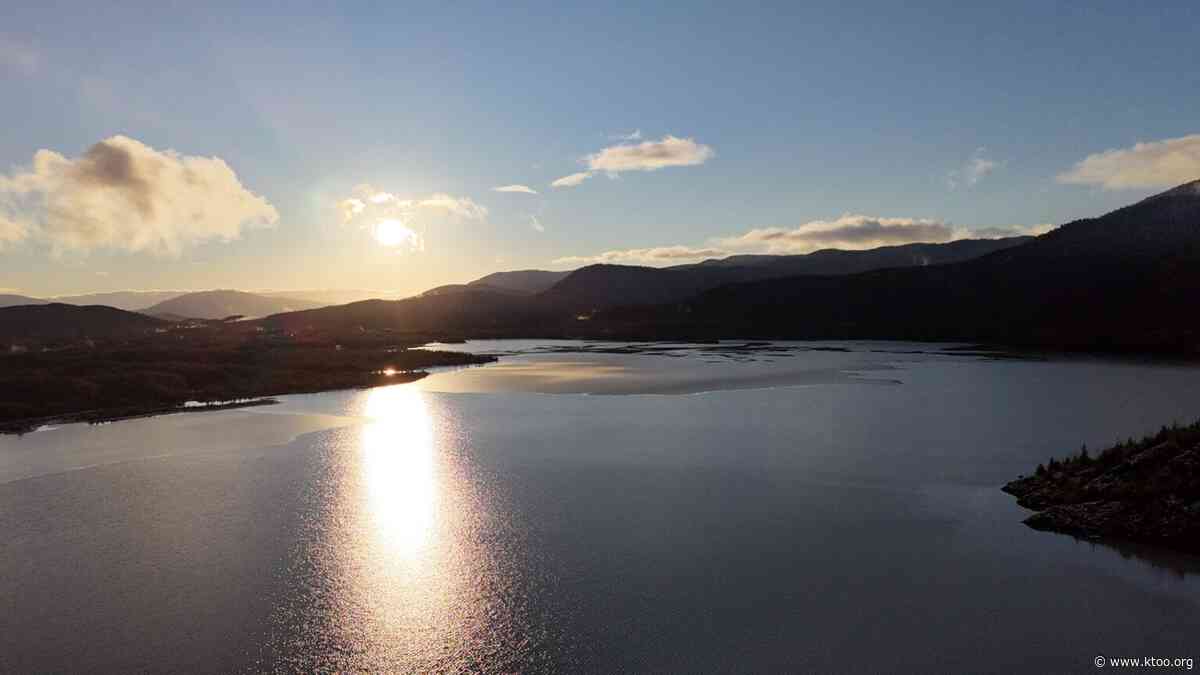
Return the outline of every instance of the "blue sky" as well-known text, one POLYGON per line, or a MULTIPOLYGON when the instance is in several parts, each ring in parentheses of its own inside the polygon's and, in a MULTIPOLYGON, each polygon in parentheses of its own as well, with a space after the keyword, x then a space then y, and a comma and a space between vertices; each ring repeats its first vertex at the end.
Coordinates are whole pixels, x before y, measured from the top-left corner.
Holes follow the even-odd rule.
POLYGON ((0 286, 36 295, 133 288, 368 288, 412 292, 501 269, 562 267, 595 259, 663 264, 710 252, 803 252, 848 232, 846 247, 871 244, 870 232, 890 233, 888 240, 958 237, 987 227, 1027 231, 1111 210, 1182 180, 1200 178, 1200 3, 1033 3, 965 3, 814 4, 534 5, 399 3, 305 10, 287 2, 272 6, 127 4, 116 8, 28 2, 6 7, 1 33, 0 167, 9 182, 0 192, 9 234, 0 233, 0 286), (171 185, 155 186, 155 198, 211 212, 181 232, 159 211, 148 222, 62 220, 37 204, 42 197, 73 205, 95 203, 65 177, 94 143, 127 136, 148 154, 176 150, 177 157, 220 158, 236 175, 236 183, 271 207, 224 208, 237 186, 178 198, 171 185), (60 173, 14 198, 16 180, 29 175, 39 149, 61 154, 60 173), (620 164, 605 163, 577 187, 551 187, 554 180, 588 169, 588 158, 612 147, 620 164), (339 203, 387 193, 376 221, 345 217, 339 203), (420 240, 380 237, 378 223, 393 217, 420 240), (662 143, 669 137, 692 143, 679 156, 662 143), (437 198, 452 199, 466 209, 426 208, 437 198), (661 154, 667 165, 653 170, 637 163, 661 154), (492 191, 516 183, 539 193, 492 191))

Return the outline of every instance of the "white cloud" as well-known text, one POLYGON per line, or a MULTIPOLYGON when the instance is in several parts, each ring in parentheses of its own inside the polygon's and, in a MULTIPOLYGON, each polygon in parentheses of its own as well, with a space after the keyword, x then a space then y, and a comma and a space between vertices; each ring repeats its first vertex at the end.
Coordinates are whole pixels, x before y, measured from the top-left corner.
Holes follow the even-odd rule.
POLYGON ((45 148, 35 153, 31 168, 0 177, 0 230, 9 241, 27 237, 47 242, 57 251, 103 248, 177 255, 186 247, 206 240, 236 240, 245 227, 274 225, 280 217, 269 201, 245 189, 232 169, 220 158, 182 155, 172 150, 159 151, 126 136, 115 136, 92 145, 80 158, 71 159, 45 148))
POLYGON ((1025 226, 1020 225, 1006 226, 990 226, 956 230, 954 239, 995 239, 1019 236, 1039 236, 1054 230, 1058 226, 1051 224, 1037 224, 1025 226))
POLYGON ((950 172, 947 177, 947 184, 952 189, 956 189, 959 185, 964 183, 969 187, 973 187, 1003 164, 986 157, 986 149, 981 147, 976 150, 963 166, 950 172))
POLYGON ((677 246, 658 247, 607 251, 593 256, 571 256, 555 259, 552 264, 560 266, 576 266, 603 263, 608 264, 671 265, 728 255, 728 252, 717 248, 677 246))
POLYGON ((521 184, 514 184, 510 185, 500 186, 492 188, 492 191, 506 193, 515 193, 538 194, 538 192, 531 187, 521 184))
POLYGON ((715 155, 711 147, 697 143, 691 138, 682 139, 669 135, 658 141, 647 141, 637 144, 622 144, 606 148, 585 158, 589 169, 594 172, 600 171, 614 173, 629 171, 653 171, 668 167, 700 165, 715 155))
POLYGON ((339 202, 338 207, 341 213, 343 224, 370 231, 379 243, 398 250, 424 250, 425 245, 424 238, 417 232, 441 220, 483 220, 488 216, 487 208, 466 197, 456 197, 442 193, 437 193, 421 198, 402 198, 393 193, 378 189, 368 184, 360 184, 353 189, 353 195, 339 202))
POLYGON ((1129 148, 1113 149, 1087 156, 1068 171, 1057 176, 1057 182, 1069 184, 1098 185, 1109 190, 1149 188, 1165 188, 1200 179, 1200 133, 1154 142, 1138 143, 1129 148))
POLYGON ((811 221, 792 228, 771 227, 751 229, 743 234, 709 239, 702 247, 681 245, 604 251, 596 255, 563 257, 552 261, 556 265, 578 266, 596 263, 654 265, 671 265, 741 254, 767 254, 782 255, 803 254, 822 249, 858 250, 915 243, 942 243, 962 239, 998 238, 1025 235, 1039 235, 1054 229, 1051 225, 968 228, 958 227, 938 220, 845 215, 837 219, 811 221))
POLYGON ((24 239, 28 236, 28 228, 20 222, 0 216, 0 250, 6 244, 20 241, 24 239))
POLYGON ((546 229, 540 221, 536 215, 531 215, 531 228, 540 233, 544 233, 546 229))
POLYGON ((609 137, 611 140, 626 141, 632 141, 641 140, 643 136, 640 129, 636 129, 629 133, 624 133, 610 134, 609 137))
POLYGON ((793 228, 770 227, 753 229, 741 235, 714 240, 718 246, 736 252, 782 254, 806 253, 825 248, 856 250, 918 242, 946 242, 955 238, 955 228, 941 221, 909 218, 888 218, 849 214, 830 221, 811 221, 793 228))
POLYGON ((554 187, 573 187, 577 186, 587 179, 591 177, 592 173, 584 171, 576 173, 557 179, 550 184, 554 187))
POLYGON ((669 135, 658 141, 647 141, 640 143, 623 143, 605 148, 582 159, 589 170, 562 177, 552 182, 552 187, 575 187, 596 173, 606 173, 612 176, 629 171, 654 171, 668 167, 691 166, 702 164, 715 155, 711 147, 696 142, 690 138, 680 138, 669 135))

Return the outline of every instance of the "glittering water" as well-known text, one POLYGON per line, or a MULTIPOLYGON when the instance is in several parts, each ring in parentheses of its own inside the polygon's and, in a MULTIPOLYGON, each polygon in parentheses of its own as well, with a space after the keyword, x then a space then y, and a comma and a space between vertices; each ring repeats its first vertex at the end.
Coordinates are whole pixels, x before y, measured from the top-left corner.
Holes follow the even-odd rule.
POLYGON ((1096 545, 1024 528, 1022 511, 997 486, 1051 455, 1106 443, 1200 414, 1200 369, 1123 362, 993 360, 898 344, 786 345, 778 349, 613 349, 611 345, 497 343, 465 346, 509 353, 499 365, 442 373, 414 385, 293 397, 274 407, 143 419, 95 427, 71 425, 22 437, 0 437, 0 672, 80 671, 232 672, 387 671, 413 672, 688 671, 1090 670, 1094 655, 1200 656, 1200 575, 1196 560, 1141 548, 1096 545))

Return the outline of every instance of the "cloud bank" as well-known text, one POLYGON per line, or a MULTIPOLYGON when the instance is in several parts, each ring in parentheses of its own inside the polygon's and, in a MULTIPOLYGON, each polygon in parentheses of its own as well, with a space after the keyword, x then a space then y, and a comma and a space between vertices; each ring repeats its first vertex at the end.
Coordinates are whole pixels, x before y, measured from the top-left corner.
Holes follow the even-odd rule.
POLYGON ((535 195, 539 192, 528 186, 520 184, 513 184, 511 185, 500 186, 492 188, 492 191, 504 193, 522 193, 535 195))
POLYGON ((677 246, 659 247, 608 251, 592 256, 568 256, 553 260, 554 265, 578 266, 601 263, 606 264, 670 265, 729 255, 727 251, 715 248, 677 246))
POLYGON ((739 236, 722 238, 715 240, 721 248, 737 252, 780 254, 806 253, 825 248, 835 248, 853 250, 919 242, 946 242, 954 238, 955 230, 951 225, 939 221, 905 218, 887 218, 858 215, 845 215, 837 219, 829 221, 815 220, 790 229, 777 227, 753 229, 739 236))
POLYGON ((268 201, 246 189, 230 166, 218 157, 184 156, 172 150, 159 151, 127 136, 114 136, 95 144, 75 160, 44 148, 35 153, 31 168, 0 177, 0 243, 31 239, 48 242, 56 251, 103 248, 177 256, 185 247, 209 240, 230 240, 238 238, 245 227, 275 225, 280 215, 268 201))
POLYGON ((660 140, 637 143, 623 143, 605 148, 598 152, 584 157, 582 161, 587 164, 588 170, 563 177, 552 182, 553 187, 575 187, 595 174, 602 172, 613 176, 626 171, 654 171, 669 167, 691 166, 703 164, 715 154, 711 147, 697 143, 693 138, 683 138, 667 135, 660 140))
POLYGON ((601 263, 612 264, 671 265, 741 254, 796 255, 829 248, 856 250, 915 243, 942 243, 963 239, 986 239, 1043 234, 1054 228, 1050 225, 961 228, 938 220, 903 218, 891 218, 857 215, 845 215, 837 219, 811 221, 793 228, 756 228, 739 235, 709 239, 703 247, 682 245, 614 250, 588 256, 571 256, 555 259, 552 264, 563 266, 578 266, 601 263))
POLYGON ((1097 185, 1109 190, 1149 188, 1165 188, 1200 179, 1200 133, 1148 143, 1138 143, 1129 148, 1112 149, 1085 157, 1070 170, 1057 176, 1057 181, 1065 184, 1097 185))

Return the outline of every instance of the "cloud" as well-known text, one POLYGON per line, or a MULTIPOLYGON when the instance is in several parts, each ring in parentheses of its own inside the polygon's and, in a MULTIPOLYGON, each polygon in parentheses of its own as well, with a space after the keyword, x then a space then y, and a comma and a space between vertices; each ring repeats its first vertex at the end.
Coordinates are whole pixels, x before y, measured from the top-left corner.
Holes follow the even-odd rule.
POLYGON ((918 242, 946 242, 955 238, 955 228, 941 221, 905 218, 887 218, 848 214, 831 221, 811 221, 793 228, 774 227, 753 229, 741 235, 716 239, 715 243, 720 247, 737 252, 784 254, 806 253, 825 248, 855 250, 918 242))
POLYGON ((955 239, 973 238, 978 239, 995 239, 1020 236, 1038 236, 1048 233, 1058 227, 1052 224, 1036 224, 1025 226, 1018 225, 1010 226, 991 226, 957 230, 955 239))
POLYGON ((9 241, 28 237, 49 243, 55 251, 103 248, 177 255, 187 246, 214 239, 228 241, 238 238, 245 227, 275 225, 280 215, 267 200, 247 190, 227 163, 216 157, 184 156, 172 150, 159 151, 127 136, 114 136, 93 145, 80 157, 72 159, 47 149, 36 152, 30 168, 0 177, 0 230, 9 241))
POLYGON ((1087 156, 1068 171, 1058 175, 1055 179, 1062 184, 1098 185, 1108 190, 1151 188, 1165 188, 1200 179, 1200 133, 1181 137, 1146 143, 1138 143, 1129 148, 1113 149, 1087 156))
POLYGON ((955 189, 964 182, 968 187, 973 187, 1003 164, 985 157, 986 149, 981 147, 976 150, 963 166, 950 172, 947 177, 947 184, 951 189, 955 189))
POLYGON ((0 216, 0 249, 4 248, 5 244, 15 243, 24 239, 28 236, 28 228, 20 222, 0 216))
POLYGON ((793 228, 756 228, 735 236, 711 238, 702 246, 683 245, 613 250, 590 256, 571 256, 555 259, 553 264, 578 266, 597 263, 654 265, 670 265, 740 254, 763 254, 786 255, 810 253, 817 250, 831 248, 854 250, 915 243, 942 243, 962 239, 998 238, 1027 235, 1040 235, 1055 228, 1049 225, 966 228, 935 220, 904 218, 889 218, 858 215, 845 215, 837 219, 811 221, 793 228))
POLYGON ((605 148, 596 153, 584 157, 581 161, 587 165, 588 170, 562 177, 552 182, 553 187, 575 187, 598 172, 606 173, 612 176, 629 171, 654 171, 668 167, 691 166, 702 164, 715 155, 711 147, 697 143, 692 138, 681 138, 668 135, 657 141, 647 141, 640 143, 623 143, 605 148))
POLYGON ((540 233, 544 233, 546 229, 540 221, 536 215, 531 215, 531 228, 540 233))
POLYGON ((632 141, 641 140, 643 136, 640 129, 636 129, 629 133, 625 133, 609 134, 609 140, 628 141, 632 141))
POLYGON ((585 171, 576 173, 557 179, 551 183, 552 186, 560 188, 565 187, 573 187, 577 186, 587 179, 591 177, 593 173, 585 171))
POLYGON ((401 198, 395 194, 378 189, 368 184, 360 184, 353 189, 352 195, 338 203, 343 224, 370 231, 380 244, 399 250, 424 250, 425 245, 424 238, 416 231, 442 220, 485 220, 488 213, 487 208, 465 197, 456 197, 443 193, 437 193, 421 198, 401 198))
POLYGON ((571 256, 555 259, 552 264, 561 265, 576 266, 594 264, 639 264, 644 265, 675 264, 728 255, 728 252, 717 248, 696 248, 684 246, 668 246, 662 247, 618 250, 607 251, 593 256, 571 256))
POLYGON ((594 172, 600 171, 614 173, 629 171, 653 171, 668 167, 700 165, 715 155, 711 147, 697 143, 691 138, 683 139, 668 135, 659 141, 647 141, 637 144, 622 144, 609 147, 586 157, 588 168, 594 172))
POLYGON ((514 184, 510 185, 500 186, 492 188, 492 191, 506 193, 523 193, 536 195, 538 192, 530 187, 520 184, 514 184))

